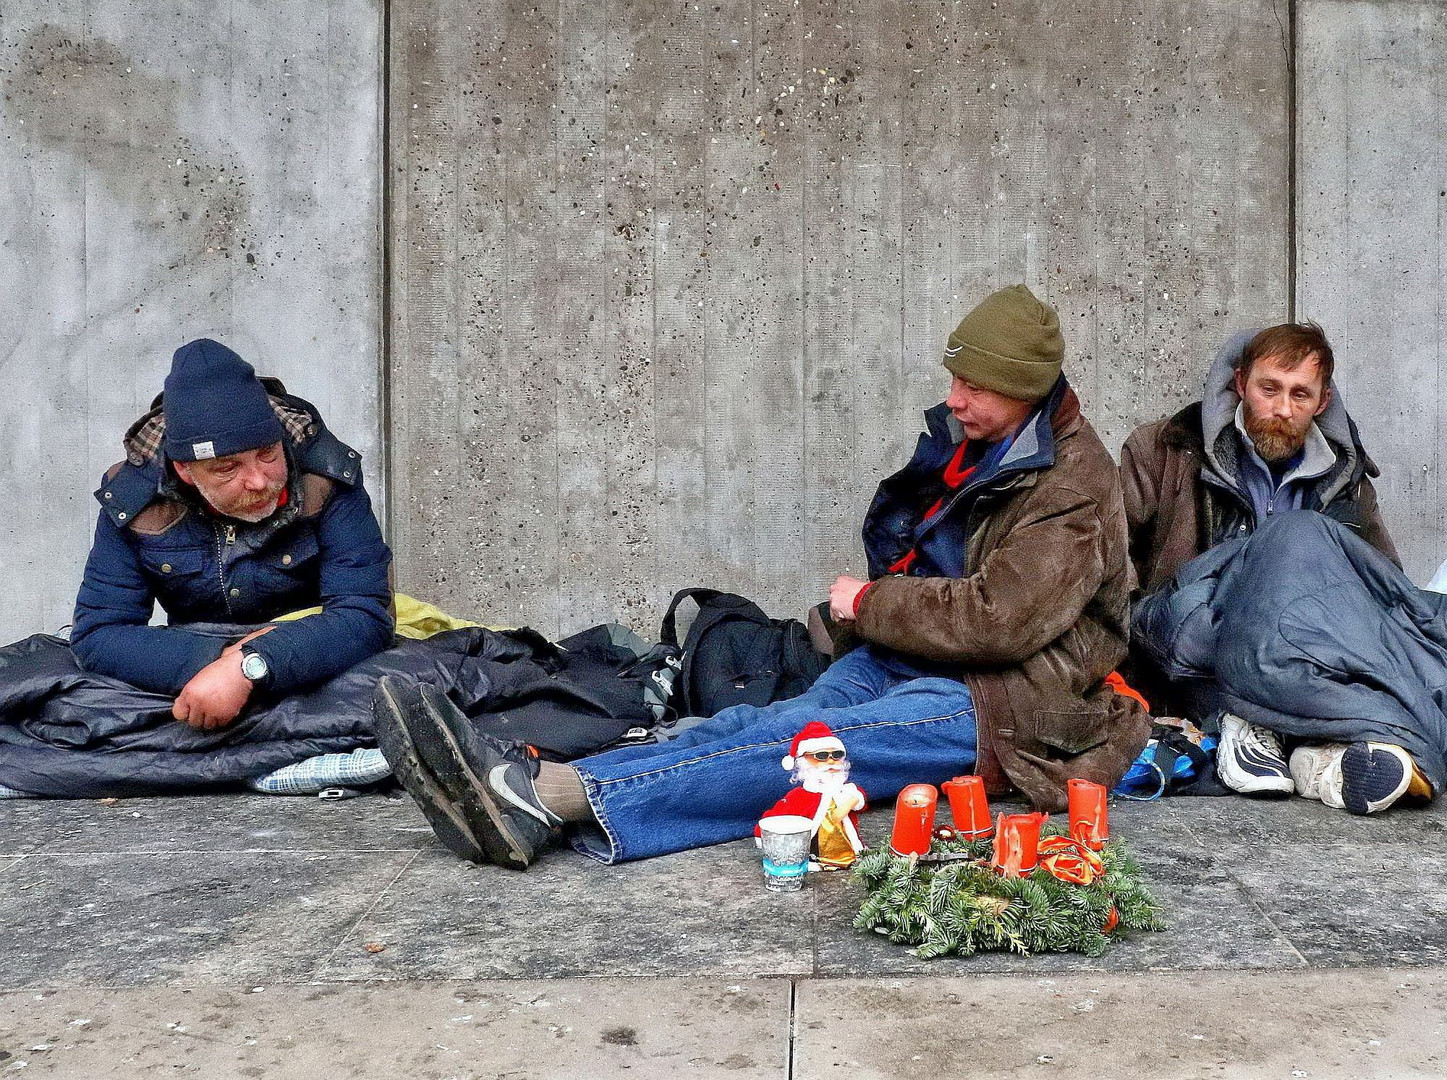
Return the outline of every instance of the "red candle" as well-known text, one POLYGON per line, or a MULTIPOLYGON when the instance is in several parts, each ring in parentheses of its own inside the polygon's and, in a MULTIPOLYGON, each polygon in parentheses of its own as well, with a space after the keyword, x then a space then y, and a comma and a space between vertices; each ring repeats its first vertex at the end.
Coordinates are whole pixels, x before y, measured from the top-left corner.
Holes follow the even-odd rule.
POLYGON ((938 790, 931 784, 913 784, 904 788, 898 796, 890 846, 892 852, 897 855, 926 854, 930 850, 934 819, 938 798, 938 790))
POLYGON ((1038 847, 1040 828, 1046 816, 1039 813, 1011 815, 1000 815, 996 830, 993 865, 1003 876, 1012 877, 1026 876, 1038 866, 1038 847))
POLYGON ((1071 836, 1093 851, 1101 850, 1109 837, 1107 810, 1107 789, 1102 785, 1082 779, 1070 779, 1068 783, 1068 808, 1071 836))
POLYGON ((956 776, 940 786, 948 798, 955 831, 964 839, 977 840, 989 837, 993 830, 983 779, 977 775, 956 776))

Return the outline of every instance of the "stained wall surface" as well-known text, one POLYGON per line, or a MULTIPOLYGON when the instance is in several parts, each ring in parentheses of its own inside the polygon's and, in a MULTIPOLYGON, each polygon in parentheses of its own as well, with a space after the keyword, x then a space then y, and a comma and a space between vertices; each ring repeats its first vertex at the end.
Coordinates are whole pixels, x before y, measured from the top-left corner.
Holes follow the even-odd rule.
POLYGON ((173 349, 194 336, 215 336, 319 406, 342 438, 362 451, 375 477, 380 441, 380 131, 382 8, 380 0, 311 0, 282 4, 250 0, 157 4, 100 0, 6 0, 0 8, 0 279, 0 457, 0 641, 68 624, 97 509, 92 493, 104 468, 122 458, 121 435, 159 390, 173 349))
POLYGON ((1447 349, 1442 322, 1447 301, 1447 226, 1447 7, 1435 2, 1352 2, 1305 0, 1299 14, 1298 126, 1299 309, 1302 316, 1319 320, 1336 342, 1339 383, 1370 452, 1383 472, 1378 484, 1385 516, 1409 575, 1422 585, 1447 556, 1447 431, 1442 395, 1447 386, 1447 349))
POLYGON ((1289 291, 1289 16, 1272 0, 1024 0, 623 3, 396 0, 391 6, 389 251, 393 534, 402 585, 466 612, 556 632, 615 617, 648 631, 672 589, 703 583, 745 592, 779 615, 801 612, 838 573, 863 571, 858 523, 878 480, 908 457, 925 408, 945 395, 941 347, 955 322, 990 289, 1022 280, 1060 308, 1068 347, 1067 371, 1112 450, 1132 427, 1191 400, 1216 343, 1233 328, 1285 318, 1289 291))

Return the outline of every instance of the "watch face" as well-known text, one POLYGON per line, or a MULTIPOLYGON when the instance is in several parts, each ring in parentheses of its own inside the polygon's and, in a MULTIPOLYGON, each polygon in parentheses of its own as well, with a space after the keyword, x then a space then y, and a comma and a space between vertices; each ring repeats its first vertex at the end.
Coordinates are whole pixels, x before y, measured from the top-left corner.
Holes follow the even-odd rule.
POLYGON ((252 681, 256 681, 265 677, 268 671, 265 660, 258 654, 252 653, 243 657, 242 672, 245 677, 252 681))

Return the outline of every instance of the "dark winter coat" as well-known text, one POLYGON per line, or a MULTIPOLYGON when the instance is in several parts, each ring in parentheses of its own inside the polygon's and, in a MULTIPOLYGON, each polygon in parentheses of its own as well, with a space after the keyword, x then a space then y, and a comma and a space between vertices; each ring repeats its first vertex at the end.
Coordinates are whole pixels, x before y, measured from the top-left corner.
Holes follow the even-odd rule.
POLYGON ((226 641, 186 630, 186 623, 261 624, 289 611, 320 605, 322 613, 279 626, 249 646, 266 660, 270 673, 266 688, 277 693, 324 681, 391 644, 393 633, 389 576, 391 558, 362 483, 360 456, 329 432, 315 409, 274 380, 264 380, 285 430, 290 476, 288 502, 264 522, 251 524, 219 516, 176 478, 163 452, 164 416, 160 402, 126 434, 127 460, 108 470, 96 495, 102 508, 78 597, 71 640, 77 658, 86 670, 119 679, 143 689, 174 695, 203 667, 218 658, 226 641), (168 627, 148 626, 156 601, 170 618, 168 627))
POLYGON ((1447 595, 1416 589, 1393 562, 1361 538, 1357 531, 1317 513, 1299 509, 1277 517, 1247 537, 1225 542, 1186 564, 1167 585, 1137 604, 1132 626, 1136 644, 1177 686, 1212 709, 1225 709, 1276 732, 1313 742, 1381 741, 1405 747, 1439 793, 1447 780, 1447 595))
POLYGON ((863 536, 874 582, 861 599, 854 631, 863 639, 952 666, 973 693, 979 726, 978 770, 993 791, 1015 787, 1042 809, 1063 809, 1067 779, 1081 776, 1113 787, 1149 738, 1150 719, 1136 702, 1102 687, 1102 681, 1125 656, 1131 582, 1124 513, 1114 461, 1081 413, 1077 397, 1062 378, 995 467, 967 480, 927 523, 923 514, 941 494, 941 474, 963 435, 943 404, 926 413, 927 427, 908 466, 882 483, 865 521, 863 536), (878 576, 914 546, 920 554, 909 575, 878 576))

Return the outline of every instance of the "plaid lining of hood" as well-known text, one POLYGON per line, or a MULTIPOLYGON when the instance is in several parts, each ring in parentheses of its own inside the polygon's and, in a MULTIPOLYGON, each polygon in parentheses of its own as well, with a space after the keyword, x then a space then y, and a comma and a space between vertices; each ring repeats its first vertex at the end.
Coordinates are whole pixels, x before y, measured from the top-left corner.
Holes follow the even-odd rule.
MULTIPOLYGON (((165 422, 164 410, 162 406, 153 410, 138 420, 126 434, 123 443, 129 464, 140 466, 153 459, 161 450, 164 444, 165 422)), ((305 411, 291 408, 273 394, 269 400, 290 442, 295 445, 315 433, 315 422, 312 416, 305 411)))

